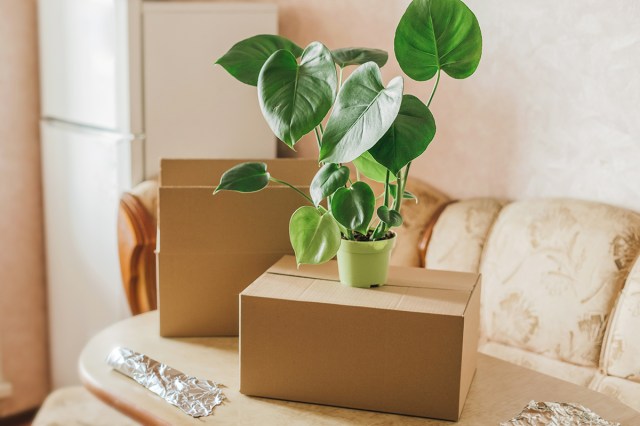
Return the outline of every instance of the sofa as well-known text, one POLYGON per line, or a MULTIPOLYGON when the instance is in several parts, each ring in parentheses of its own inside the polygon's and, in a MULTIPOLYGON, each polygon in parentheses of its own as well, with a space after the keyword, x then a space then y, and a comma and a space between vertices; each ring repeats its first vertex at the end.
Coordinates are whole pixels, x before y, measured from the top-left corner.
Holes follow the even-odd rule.
MULTIPOLYGON (((453 200, 442 192, 423 182, 411 180, 406 188, 419 198, 418 204, 408 200, 403 206, 404 225, 398 229, 399 238, 391 258, 394 265, 482 273, 481 342, 478 350, 484 353, 613 396, 640 412, 640 244, 640 214, 605 204, 567 199, 546 199, 515 201, 487 198, 453 200)), ((81 387, 60 389, 49 397, 33 424, 42 426, 56 424, 75 425, 91 423, 121 425, 136 424, 102 403, 81 387)), ((130 194, 155 217, 155 183, 143 183, 130 194)), ((139 286, 140 293, 134 291, 125 274, 125 286, 131 302, 150 293, 139 286)), ((133 256, 139 260, 155 261, 152 256, 133 256)), ((153 269, 152 265, 136 265, 135 270, 153 269)))
POLYGON ((402 206, 406 224, 399 231, 401 237, 392 258, 394 264, 438 269, 482 273, 483 281, 481 309, 481 352, 609 395, 640 411, 640 247, 640 213, 600 203, 566 199, 541 199, 512 201, 490 198, 452 200, 437 189, 417 181, 409 182, 408 189, 418 195, 419 204, 402 206))

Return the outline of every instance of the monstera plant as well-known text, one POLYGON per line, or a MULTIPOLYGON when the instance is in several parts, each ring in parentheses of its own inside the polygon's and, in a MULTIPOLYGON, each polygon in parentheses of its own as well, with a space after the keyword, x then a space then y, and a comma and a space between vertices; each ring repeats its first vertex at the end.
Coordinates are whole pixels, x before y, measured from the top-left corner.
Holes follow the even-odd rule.
POLYGON ((265 119, 275 135, 292 149, 303 136, 313 132, 319 148, 319 169, 310 186, 309 195, 269 174, 266 164, 257 162, 239 164, 224 174, 214 193, 222 191, 256 192, 273 183, 287 185, 299 192, 307 204, 294 212, 290 220, 290 238, 298 264, 320 264, 338 255, 341 282, 355 286, 381 285, 386 281, 390 250, 395 242, 394 228, 404 223, 401 212, 403 200, 414 197, 405 190, 412 162, 426 151, 436 132, 436 124, 430 109, 442 72, 455 79, 463 79, 472 75, 478 66, 482 51, 481 31, 475 15, 461 0, 413 0, 397 25, 394 43, 395 56, 404 74, 417 81, 435 80, 425 103, 420 97, 404 93, 404 77, 397 76, 385 84, 380 70, 387 62, 388 54, 383 50, 364 48, 346 48, 331 51, 320 42, 313 42, 304 48, 283 37, 275 35, 258 35, 239 42, 216 62, 239 81, 257 87, 259 104, 265 119), (361 175, 384 184, 384 191, 377 196, 369 184, 360 179, 361 175), (343 82, 343 69, 353 66, 357 67, 343 82), (347 163, 354 163, 356 174, 352 175, 347 163), (376 210, 378 197, 382 203, 376 210))

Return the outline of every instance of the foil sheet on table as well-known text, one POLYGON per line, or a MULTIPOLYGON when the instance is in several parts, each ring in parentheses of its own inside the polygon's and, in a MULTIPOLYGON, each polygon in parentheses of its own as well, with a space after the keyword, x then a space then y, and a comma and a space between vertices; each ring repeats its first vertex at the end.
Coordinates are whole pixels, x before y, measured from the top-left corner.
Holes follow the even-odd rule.
POLYGON ((590 410, 581 405, 572 403, 541 402, 531 401, 520 414, 507 422, 503 422, 500 426, 620 426, 620 423, 613 423, 605 420, 590 410))
POLYGON ((117 347, 107 357, 107 363, 117 371, 131 378, 141 385, 194 418, 211 415, 216 406, 220 405, 225 399, 222 389, 224 386, 209 380, 202 380, 185 374, 173 368, 127 348, 117 347))

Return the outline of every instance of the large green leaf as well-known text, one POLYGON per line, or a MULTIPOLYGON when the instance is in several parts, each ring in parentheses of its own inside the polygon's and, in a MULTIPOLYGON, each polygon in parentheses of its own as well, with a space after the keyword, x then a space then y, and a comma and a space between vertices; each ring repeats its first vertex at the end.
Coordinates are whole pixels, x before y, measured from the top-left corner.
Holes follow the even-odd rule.
POLYGON ((295 253, 298 265, 303 264, 318 264, 326 262, 335 256, 341 244, 341 234, 338 225, 333 217, 327 212, 308 206, 304 206, 295 211, 290 220, 289 228, 290 240, 295 253))
POLYGON ((422 81, 429 80, 441 69, 453 78, 461 79, 471 76, 477 68, 482 54, 482 35, 477 19, 471 10, 460 0, 413 0, 402 17, 396 30, 394 45, 396 57, 403 71, 414 80, 422 81))
POLYGON ((302 55, 300 65, 296 60, 295 55, 285 50, 280 50, 274 53, 265 63, 258 78, 258 92, 260 105, 265 119, 276 136, 291 147, 303 136, 311 131, 321 122, 333 105, 337 84, 337 72, 330 52, 322 43, 315 42, 308 45, 302 55))
POLYGON ((256 86, 258 82, 258 76, 263 65, 272 54, 279 50, 286 50, 290 52, 297 58, 302 54, 303 49, 291 41, 279 35, 256 35, 237 43, 224 55, 215 62, 220 65, 239 81, 249 85, 256 86))
POLYGON ((267 167, 266 163, 250 162, 239 164, 226 171, 222 176, 219 184, 215 189, 214 194, 226 190, 246 193, 259 191, 265 188, 269 184, 270 175, 267 171, 267 167))
POLYGON ((385 51, 380 49, 366 48, 360 48, 356 47, 354 48, 345 48, 333 50, 332 54, 335 62, 339 67, 344 68, 351 65, 360 65, 371 61, 376 63, 379 67, 383 67, 388 60, 388 53, 385 51))
POLYGON ((396 210, 390 209, 386 206, 382 205, 377 210, 377 214, 380 220, 388 225, 392 227, 397 227, 402 225, 403 219, 400 213, 396 210))
POLYGON ((316 206, 320 204, 324 198, 330 196, 339 188, 345 186, 349 178, 350 170, 345 166, 341 166, 331 163, 327 163, 317 173, 312 181, 310 188, 310 194, 316 206))
MULTIPOLYGON (((368 150, 352 162, 358 171, 368 178, 378 182, 385 182, 387 169, 375 160, 368 150)), ((390 182, 396 181, 397 179, 395 174, 391 173, 390 176, 390 182)))
POLYGON ((404 95, 399 113, 392 126, 376 145, 369 150, 376 161, 396 174, 405 166, 424 152, 434 137, 436 129, 434 117, 426 106, 417 97, 410 95, 404 95))
POLYGON ((369 62, 357 68, 345 82, 341 89, 323 135, 320 153, 320 161, 336 163, 344 163, 353 161, 374 145, 386 132, 390 128, 398 113, 402 101, 403 81, 401 77, 393 78, 387 88, 384 87, 379 67, 374 62, 369 62))
POLYGON ((351 187, 338 189, 334 194, 331 201, 331 213, 339 223, 348 229, 355 230, 363 234, 366 234, 375 209, 375 196, 369 185, 364 182, 355 182, 351 187))

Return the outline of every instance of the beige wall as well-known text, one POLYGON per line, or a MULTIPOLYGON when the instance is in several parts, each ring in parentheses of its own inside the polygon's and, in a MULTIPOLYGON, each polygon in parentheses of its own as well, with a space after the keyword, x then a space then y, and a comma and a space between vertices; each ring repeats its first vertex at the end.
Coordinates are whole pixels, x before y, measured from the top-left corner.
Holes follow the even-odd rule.
POLYGON ((3 353, 1 359, 4 378, 13 386, 13 396, 0 401, 0 417, 36 407, 48 391, 47 347, 45 317, 45 285, 43 260, 38 122, 39 121, 35 0, 0 0, 0 180, 0 292, 0 335, 3 353))
MULTIPOLYGON (((413 175, 429 181, 455 197, 490 196, 514 198, 537 197, 572 197, 602 201, 640 210, 640 89, 638 74, 640 67, 640 2, 629 0, 602 2, 594 0, 559 2, 555 0, 510 1, 488 0, 466 0, 478 17, 484 34, 484 57, 477 74, 462 82, 444 78, 432 108, 438 124, 438 135, 425 155, 414 164, 413 175)), ((317 38, 331 48, 353 45, 364 45, 391 50, 395 26, 409 0, 277 0, 281 13, 281 33, 304 45, 317 38)), ((411 92, 426 100, 431 86, 427 84, 409 84, 411 92)), ((300 144, 299 155, 310 156, 315 152, 313 139, 300 144)), ((384 71, 387 80, 399 71, 393 59, 384 71)))

